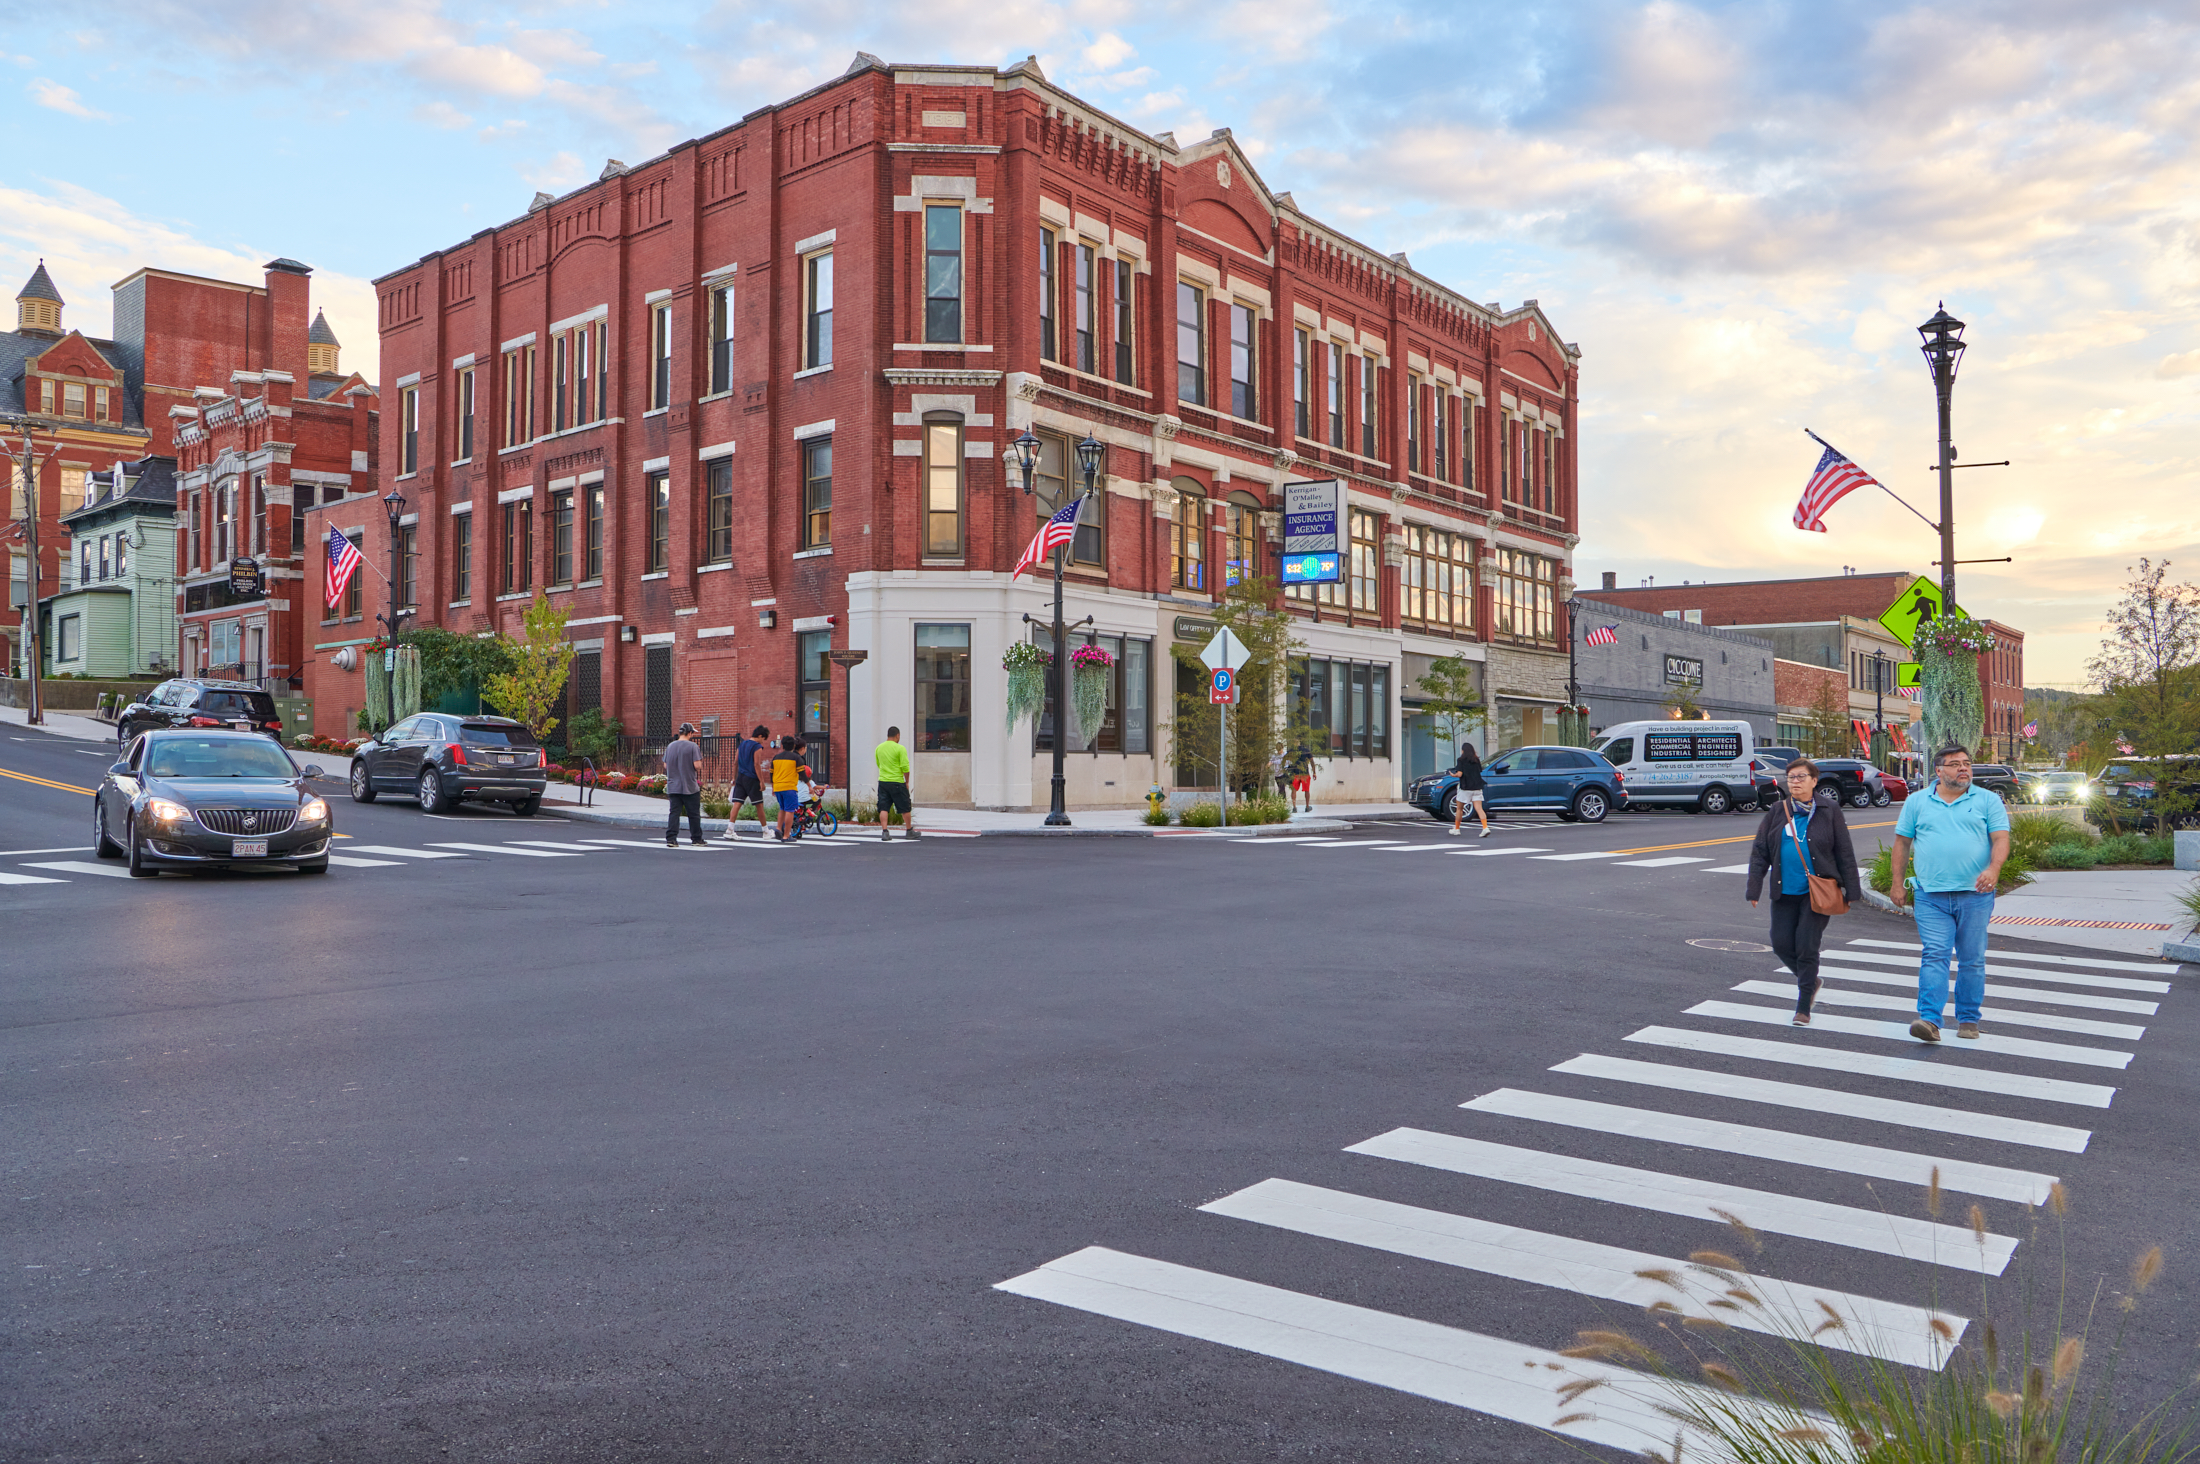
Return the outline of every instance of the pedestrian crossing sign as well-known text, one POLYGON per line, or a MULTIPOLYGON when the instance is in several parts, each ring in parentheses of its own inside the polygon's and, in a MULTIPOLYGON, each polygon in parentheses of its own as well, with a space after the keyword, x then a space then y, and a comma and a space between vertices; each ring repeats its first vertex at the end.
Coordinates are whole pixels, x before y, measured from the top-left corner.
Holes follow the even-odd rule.
POLYGON ((1897 666, 1896 684, 1898 689, 1905 688, 1917 688, 1922 686, 1922 662, 1900 662, 1897 666))
POLYGON ((1943 607, 1940 586, 1928 577, 1919 575, 1877 619, 1904 646, 1912 645, 1919 626, 1925 620, 1941 617, 1944 613, 1959 617, 1966 615, 1959 606, 1951 604, 1943 607))

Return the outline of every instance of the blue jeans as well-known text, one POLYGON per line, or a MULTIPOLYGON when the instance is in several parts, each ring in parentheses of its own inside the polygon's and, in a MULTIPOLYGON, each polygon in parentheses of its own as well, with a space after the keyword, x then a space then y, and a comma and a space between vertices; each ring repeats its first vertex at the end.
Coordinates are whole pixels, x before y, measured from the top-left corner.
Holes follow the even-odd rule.
POLYGON ((1985 959, 1989 925, 1995 897, 1992 892, 1916 892, 1913 902, 1922 948, 1917 1011, 1926 1020, 1941 1026, 1949 992, 1949 963, 1952 952, 1957 965, 1954 993, 1957 1023, 1979 1022, 1985 982, 1985 959))

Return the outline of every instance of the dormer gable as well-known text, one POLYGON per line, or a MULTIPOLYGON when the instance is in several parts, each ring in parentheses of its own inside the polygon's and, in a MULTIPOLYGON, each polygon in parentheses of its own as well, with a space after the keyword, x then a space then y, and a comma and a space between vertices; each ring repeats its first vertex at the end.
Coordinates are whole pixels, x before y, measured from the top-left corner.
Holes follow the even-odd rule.
POLYGON ((1277 214, 1275 198, 1227 129, 1219 129, 1207 139, 1180 151, 1175 159, 1179 223, 1211 239, 1264 260, 1273 261, 1277 214))
POLYGON ((41 375, 72 378, 101 384, 118 385, 122 374, 89 340, 76 331, 69 331, 51 346, 27 363, 30 370, 41 375))

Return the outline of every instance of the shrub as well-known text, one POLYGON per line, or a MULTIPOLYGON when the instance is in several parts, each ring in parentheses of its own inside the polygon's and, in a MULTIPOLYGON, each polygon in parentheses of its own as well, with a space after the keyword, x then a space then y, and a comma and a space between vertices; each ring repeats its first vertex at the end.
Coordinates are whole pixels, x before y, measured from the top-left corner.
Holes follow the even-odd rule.
POLYGON ((1890 894, 1892 885, 1891 847, 1881 842, 1872 860, 1867 876, 1870 887, 1882 894, 1890 894))
POLYGON ((567 756, 577 759, 585 758, 600 764, 616 753, 624 728, 616 718, 606 718, 600 708, 588 708, 575 715, 564 730, 567 756))
POLYGON ((1221 810, 1218 804, 1202 801, 1193 804, 1184 810, 1180 822, 1184 827, 1205 828, 1215 828, 1221 826, 1221 810))
POLYGON ((1172 817, 1164 804, 1159 806, 1149 806, 1142 816, 1142 821, 1148 826, 1165 827, 1172 823, 1172 817))
POLYGON ((2096 849, 2087 844, 2062 843, 2053 845, 2046 849, 2040 859, 2041 867, 2052 870, 2081 870, 2094 868, 2099 862, 2100 857, 2096 849))
POLYGON ((2194 932, 2200 932, 2200 880, 2195 880, 2191 886, 2176 898, 2194 932))
POLYGON ((2089 845, 2095 840, 2090 831, 2078 829, 2054 814, 2033 811, 2016 813, 2010 818, 2012 849, 2025 851, 2037 864, 2047 849, 2064 844, 2089 845))
POLYGON ((2151 836, 2135 833, 2125 833, 2110 836, 2101 840, 2095 851, 2098 865, 2166 865, 2174 862, 2174 840, 2167 836, 2151 836))
POLYGON ((1229 822, 1233 825, 1255 825, 1288 822, 1290 817, 1289 803, 1284 799, 1272 797, 1257 797, 1235 805, 1230 809, 1229 822))

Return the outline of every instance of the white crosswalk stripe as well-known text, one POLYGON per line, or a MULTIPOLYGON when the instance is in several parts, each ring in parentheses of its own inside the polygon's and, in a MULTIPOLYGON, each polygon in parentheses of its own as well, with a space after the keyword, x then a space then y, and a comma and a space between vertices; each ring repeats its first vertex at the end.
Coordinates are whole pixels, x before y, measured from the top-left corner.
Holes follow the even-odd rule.
POLYGON ((1464 849, 1453 852, 1469 857, 1492 857, 1504 855, 1531 855, 1547 852, 1539 849, 1519 847, 1509 847, 1490 849, 1464 849))
POLYGON ((398 867, 402 861, 383 859, 362 858, 346 855, 331 854, 328 861, 332 865, 339 867, 360 868, 398 867))
POLYGON ((1540 860, 1553 862, 1580 861, 1613 858, 1626 851, 1593 851, 1535 856, 1540 860))
MULTIPOLYGON (((1813 1290, 1805 1297, 1777 1280, 1752 1276, 1747 1283, 1763 1305, 1734 1307, 1724 1292, 1740 1278, 1694 1266, 1686 1261, 1273 1178, 1200 1207, 1203 1211, 1639 1307, 1668 1301, 1683 1314, 1774 1335, 1808 1336, 1824 1318, 1820 1305, 1831 1307, 1852 1324, 1827 1338, 1834 1346, 1914 1366, 1937 1368, 1946 1360, 1948 1347, 1930 1328, 1936 1312, 1835 1291, 1813 1290)), ((1968 1323, 1962 1316, 1937 1313, 1959 1339, 1968 1323)))
POLYGON ((348 852, 391 856, 403 860, 421 860, 464 859, 466 855, 449 851, 368 844, 347 843, 341 846, 348 852))
POLYGON ((1901 1214, 1848 1206, 1448 1134, 1403 1128, 1348 1146, 1347 1151, 1715 1223, 1735 1214, 1760 1231, 2001 1275, 2018 1242, 1990 1231, 1981 1243, 1970 1230, 1901 1214))
POLYGON ((60 884, 68 882, 48 876, 28 875, 16 873, 0 872, 0 884, 13 885, 44 884, 60 884))
POLYGON ((528 849, 506 844, 491 844, 464 842, 438 842, 433 847, 443 849, 480 853, 511 855, 536 858, 575 858, 583 856, 577 854, 534 849, 528 849))
MULTIPOLYGON (((2142 1026, 2000 1008, 1995 1009, 1985 1027, 2013 1026, 2135 1041, 2144 1037, 2146 1029, 2142 1026)), ((1916 1012, 1916 998, 1875 992, 1860 992, 1822 985, 1814 1000, 1814 1010, 1827 1005, 1916 1012)), ((1730 989, 1745 994, 1792 998, 1794 985, 1756 980, 1739 983, 1730 989)), ((1953 1026, 1953 1006, 1943 1006, 1944 1025, 1953 1026)), ((1990 1032, 1984 1040, 1994 1040, 1995 1034, 1990 1032)))
MULTIPOLYGON (((1953 1055, 1950 1060, 1965 1060, 1972 1055, 1963 1049, 1978 1048, 1980 1057, 2005 1056, 2031 1057, 2091 1066, 2122 1069, 2128 1066, 2134 1054, 2106 1049, 2001 1036, 1994 1039, 1990 1048, 1951 1037, 1936 1045, 1936 1050, 1953 1055)), ((1919 1040, 1910 1034, 1907 1023, 1868 1020, 1827 1013, 1814 1013, 1812 1029, 1875 1037, 1917 1046, 1919 1040)), ((1787 1026, 1791 1022, 1792 1011, 1709 1000, 1688 1009, 1686 1015, 1787 1026)))
MULTIPOLYGON (((1989 961, 1996 959, 2069 968, 2159 973, 2163 968, 2160 962, 2138 962, 2089 956, 2084 957, 1989 949, 1989 961)), ((1858 939, 1847 943, 1851 946, 1893 949, 1911 952, 1913 962, 1923 949, 1921 943, 1878 939, 1858 939)), ((2142 989, 2168 991, 2168 983, 2154 983, 2142 989)))
POLYGON ((101 864, 84 861, 37 861, 29 863, 24 867, 67 873, 129 879, 128 871, 116 865, 101 864))
POLYGON ((1730 1098, 1745 1102, 1857 1117, 1868 1121, 2073 1152, 2083 1152, 2092 1134, 2085 1129, 1969 1110, 1639 1060, 1586 1054, 1555 1065, 1550 1071, 1730 1098))
POLYGON ((1877 1178, 1911 1182, 1923 1190, 1937 1167, 1945 1186, 1974 1194, 2034 1204, 2044 1203, 2056 1176, 1970 1161, 1890 1149, 1723 1121, 1512 1089, 1501 1089, 1461 1104, 1462 1108, 1664 1143, 1671 1143, 1877 1178))
MULTIPOLYGON (((2030 986, 2017 986, 1989 981, 1984 988, 1987 999, 2025 1001, 2046 1005, 2068 1006, 2152 1016, 2158 1013, 2160 1003, 2137 998, 2103 996, 2090 992, 2068 992, 2030 986)), ((1822 977, 1838 976, 1841 980, 1916 989, 1917 972, 1897 973, 1874 968, 1854 967, 1828 953, 1822 953, 1820 969, 1822 977)), ((1785 968, 1778 968, 1777 974, 1785 974, 1785 968)))
POLYGON ((1707 858, 1699 856, 1671 856, 1659 858, 1621 861, 1619 867, 1656 868, 1708 862, 1707 858))
POLYGON ((1747 863, 1721 866, 1695 872, 1719 874, 1738 874, 1747 875, 1750 867, 1747 863))
POLYGON ((514 845, 523 847, 585 853, 597 851, 591 844, 529 839, 509 841, 514 845))
POLYGON ((1977 1092, 2102 1108, 2109 1107, 2117 1090, 2113 1087, 1982 1068, 1935 1060, 1934 1051, 1910 1041, 1911 1051, 1900 1055, 1870 1053, 1801 1042, 1784 1042, 1652 1025, 1627 1036, 1624 1040, 1671 1048, 1977 1092))
MULTIPOLYGON (((2165 994, 2172 989, 2169 982, 2114 977, 2055 969, 2038 969, 1990 959, 1986 966, 1986 975, 2018 978, 2098 989, 2165 994)), ((1917 956, 1901 957, 1844 949, 1822 950, 1821 959, 1850 964, 1888 967, 1906 971, 1913 982, 1921 964, 1917 956)))

